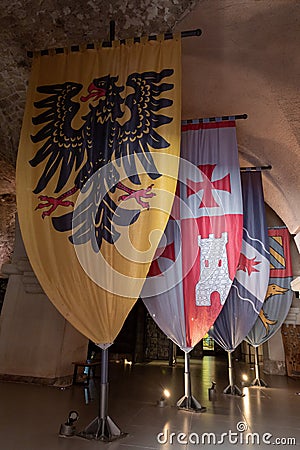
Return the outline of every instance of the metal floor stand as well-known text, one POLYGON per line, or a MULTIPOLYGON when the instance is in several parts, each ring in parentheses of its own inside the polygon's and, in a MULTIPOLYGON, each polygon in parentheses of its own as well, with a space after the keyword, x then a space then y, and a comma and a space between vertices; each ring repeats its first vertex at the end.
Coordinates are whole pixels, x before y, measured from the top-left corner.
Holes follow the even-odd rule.
POLYGON ((178 409, 181 409, 189 411, 198 412, 204 412, 206 411, 206 407, 202 406, 195 398, 195 397, 191 395, 191 388, 190 365, 190 355, 187 353, 185 353, 185 365, 184 380, 185 392, 184 396, 177 401, 177 405, 178 409))
POLYGON ((230 353, 228 350, 228 367, 229 381, 229 385, 224 389, 223 393, 225 394, 241 396, 245 396, 244 395, 242 391, 239 387, 234 384, 233 377, 232 357, 231 351, 230 353))
POLYGON ((267 383, 262 379, 260 377, 259 361, 258 352, 258 346, 254 347, 255 352, 254 357, 255 355, 255 379, 251 382, 251 386, 268 387, 267 383))
POLYGON ((101 382, 100 387, 99 410, 98 416, 80 432, 76 435, 84 438, 92 440, 92 439, 104 441, 109 442, 113 441, 117 439, 125 437, 128 434, 123 432, 120 429, 108 415, 108 352, 107 348, 102 349, 101 362, 101 382))

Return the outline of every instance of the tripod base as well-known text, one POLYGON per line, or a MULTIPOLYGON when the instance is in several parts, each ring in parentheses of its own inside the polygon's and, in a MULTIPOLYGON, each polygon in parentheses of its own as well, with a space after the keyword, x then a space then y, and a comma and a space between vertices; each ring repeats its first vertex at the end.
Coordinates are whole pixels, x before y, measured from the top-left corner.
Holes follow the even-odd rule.
POLYGON ((229 385, 224 389, 223 393, 226 394, 230 395, 245 396, 245 394, 243 394, 241 390, 238 386, 234 385, 229 385))
POLYGON ((83 430, 76 435, 86 439, 93 440, 91 439, 104 441, 106 442, 110 442, 127 436, 127 433, 123 433, 108 415, 104 418, 101 418, 98 416, 83 430))
POLYGON ((267 387, 268 387, 267 383, 262 379, 258 378, 255 378, 251 383, 250 385, 252 386, 267 387))
POLYGON ((177 401, 177 405, 178 409, 182 409, 187 411, 198 412, 204 412, 206 411, 206 407, 202 406, 201 405, 193 396, 188 396, 184 395, 182 398, 177 401))

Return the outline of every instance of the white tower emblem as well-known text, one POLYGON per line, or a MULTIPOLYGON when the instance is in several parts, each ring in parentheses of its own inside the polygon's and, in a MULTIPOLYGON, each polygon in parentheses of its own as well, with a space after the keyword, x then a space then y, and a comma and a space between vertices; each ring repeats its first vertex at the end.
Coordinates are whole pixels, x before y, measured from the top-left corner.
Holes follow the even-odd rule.
POLYGON ((218 292, 220 296, 220 301, 222 305, 224 304, 228 294, 228 290, 231 285, 232 281, 229 277, 228 268, 228 263, 226 249, 226 245, 228 241, 228 237, 227 232, 223 232, 221 238, 215 238, 213 234, 209 234, 209 238, 202 239, 200 235, 198 237, 198 244, 200 248, 200 279, 196 286, 196 291, 195 293, 197 306, 211 306, 211 294, 214 292, 218 292))

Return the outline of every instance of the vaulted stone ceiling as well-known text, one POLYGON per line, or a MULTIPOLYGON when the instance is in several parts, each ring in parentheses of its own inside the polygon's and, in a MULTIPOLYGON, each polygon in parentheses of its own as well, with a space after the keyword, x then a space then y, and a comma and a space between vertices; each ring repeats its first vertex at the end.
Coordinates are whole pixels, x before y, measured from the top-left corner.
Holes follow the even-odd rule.
MULTIPOLYGON (((2 0, 0 15, 0 46, 1 52, 0 75, 0 200, 0 243, 12 229, 11 210, 15 193, 14 170, 31 60, 27 57, 27 51, 108 40, 110 19, 116 22, 116 38, 122 38, 173 31, 202 28, 202 36, 184 39, 182 45, 182 118, 193 118, 248 113, 248 120, 238 121, 238 140, 241 165, 272 165, 272 170, 263 173, 265 200, 295 235, 300 232, 300 178, 297 171, 300 164, 299 100, 300 72, 300 0, 114 0, 109 3, 105 0, 63 0, 2 0), (3 205, 9 206, 9 218, 3 215, 3 205)), ((9 243, 7 253, 12 250, 9 243)))

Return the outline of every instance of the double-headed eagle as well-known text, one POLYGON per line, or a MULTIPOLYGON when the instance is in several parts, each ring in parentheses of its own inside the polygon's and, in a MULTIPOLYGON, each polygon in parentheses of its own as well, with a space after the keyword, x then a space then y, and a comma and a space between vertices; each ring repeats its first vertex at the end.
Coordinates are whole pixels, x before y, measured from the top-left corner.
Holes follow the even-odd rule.
POLYGON ((35 209, 43 209, 42 217, 50 216, 59 207, 71 207, 75 203, 67 199, 79 190, 86 193, 85 200, 72 211, 57 217, 52 217, 52 223, 57 231, 73 231, 69 238, 74 245, 90 242, 94 251, 99 252, 103 239, 109 243, 114 243, 120 235, 115 225, 128 226, 137 220, 141 209, 129 210, 116 205, 118 201, 134 198, 142 208, 150 208, 147 199, 155 195, 152 191, 153 183, 145 187, 141 186, 140 170, 147 173, 152 182, 162 175, 157 170, 152 154, 153 151, 169 148, 170 143, 156 130, 161 126, 169 123, 174 119, 159 112, 163 109, 171 106, 173 101, 162 94, 173 89, 174 84, 161 81, 173 74, 173 69, 166 69, 158 73, 153 71, 130 74, 127 79, 127 96, 123 98, 124 86, 118 86, 118 77, 109 75, 96 79, 89 85, 87 95, 78 97, 82 90, 82 84, 68 81, 62 84, 40 86, 36 90, 43 95, 42 99, 34 103, 35 107, 42 111, 32 120, 38 131, 31 137, 33 144, 40 144, 35 156, 29 161, 32 167, 42 166, 42 173, 33 192, 38 195, 40 202, 35 209), (81 117, 82 126, 76 129, 74 121, 80 110, 80 102, 89 102, 89 112, 81 117), (119 171, 121 165, 132 187, 126 186, 121 181, 119 171), (60 194, 56 197, 47 195, 47 187, 51 179, 55 184, 54 194, 60 194), (74 187, 63 192, 71 174, 74 180, 74 187), (112 196, 117 188, 126 193, 119 196, 117 202, 112 196), (133 189, 132 183, 138 188, 133 189))

